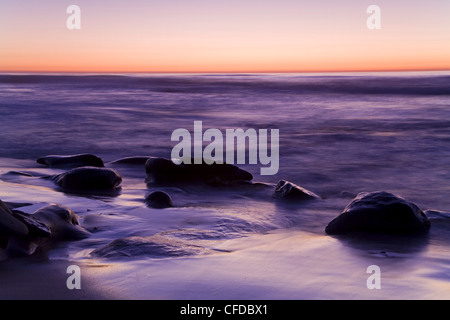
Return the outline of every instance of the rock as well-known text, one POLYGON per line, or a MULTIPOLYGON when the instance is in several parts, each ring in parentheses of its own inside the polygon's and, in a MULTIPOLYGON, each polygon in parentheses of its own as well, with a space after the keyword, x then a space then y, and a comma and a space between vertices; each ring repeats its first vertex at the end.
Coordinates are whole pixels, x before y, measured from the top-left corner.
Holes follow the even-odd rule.
POLYGON ((117 239, 106 245, 91 252, 91 255, 95 257, 110 258, 133 257, 138 257, 142 256, 154 258, 159 258, 176 257, 210 253, 214 251, 199 246, 191 244, 189 242, 158 234, 148 237, 140 237, 136 236, 117 239))
POLYGON ((0 200, 0 234, 3 238, 7 238, 9 236, 23 236, 27 235, 29 231, 26 225, 21 221, 15 217, 14 217, 13 213, 6 205, 3 201, 0 200))
POLYGON ((13 210, 13 216, 22 222, 26 225, 29 231, 28 235, 27 235, 30 240, 35 238, 42 237, 49 237, 51 236, 51 232, 49 227, 37 218, 32 214, 28 214, 17 210, 13 210))
POLYGON ((9 257, 20 256, 26 256, 34 254, 38 248, 44 244, 46 240, 50 238, 51 234, 50 230, 46 225, 33 215, 21 212, 17 210, 13 210, 13 214, 16 218, 24 223, 27 227, 29 231, 27 235, 23 236, 13 236, 9 237, 7 247, 7 254, 9 257))
POLYGON ((148 207, 155 208, 166 208, 173 207, 173 203, 172 199, 169 194, 163 191, 154 191, 146 196, 145 198, 145 202, 148 207))
POLYGON ((24 202, 5 202, 3 203, 7 205, 6 206, 12 210, 18 208, 26 206, 30 206, 34 203, 24 202))
POLYGON ((86 230, 79 225, 77 215, 69 209, 58 205, 49 205, 38 210, 32 214, 28 214, 17 210, 10 210, 0 200, 0 223, 5 215, 10 215, 14 220, 14 224, 18 222, 21 227, 20 231, 8 229, 7 232, 0 225, 0 247, 4 252, 4 258, 19 256, 25 256, 34 254, 37 249, 46 247, 54 241, 73 240, 85 238, 90 235, 86 230))
POLYGON ((314 193, 286 180, 280 180, 277 185, 274 193, 275 197, 290 200, 303 200, 320 199, 320 197, 314 193))
POLYGON ((33 213, 33 216, 46 225, 50 230, 52 239, 61 240, 73 240, 82 239, 87 237, 91 234, 79 225, 78 216, 70 208, 55 204, 51 204, 40 209, 33 213))
POLYGON ((385 192, 374 192, 370 193, 361 193, 345 208, 343 212, 329 223, 326 227, 325 231, 329 234, 339 234, 357 231, 393 234, 411 234, 423 232, 427 232, 430 227, 430 221, 422 211, 414 204, 398 196, 385 192))
POLYGON ((45 165, 51 168, 56 168, 69 169, 79 167, 89 166, 94 167, 104 167, 104 164, 101 158, 91 154, 78 154, 76 155, 51 155, 39 158, 37 161, 40 165, 41 164, 45 165))
MULTIPOLYGON (((6 249, 8 244, 8 236, 4 235, 5 234, 0 233, 0 250, 2 249, 6 249)), ((1 258, 0 260, 1 262, 1 258)))
POLYGON ((204 162, 201 164, 194 164, 192 159, 192 164, 175 164, 170 160, 162 158, 149 158, 146 162, 145 166, 147 175, 146 181, 149 183, 161 184, 184 183, 194 183, 199 182, 203 183, 223 185, 241 181, 249 181, 253 179, 252 175, 248 172, 230 164, 218 164, 214 163, 209 165, 204 162))
POLYGON ((114 170, 109 168, 85 167, 81 167, 72 169, 62 174, 53 176, 53 180, 61 187, 68 190, 78 191, 101 190, 111 190, 117 188, 121 184, 122 180, 121 176, 114 170))
POLYGON ((181 167, 175 164, 170 160, 162 158, 150 158, 145 162, 146 175, 147 173, 146 181, 150 183, 155 183, 159 184, 176 182, 182 179, 181 175, 183 170, 181 167))

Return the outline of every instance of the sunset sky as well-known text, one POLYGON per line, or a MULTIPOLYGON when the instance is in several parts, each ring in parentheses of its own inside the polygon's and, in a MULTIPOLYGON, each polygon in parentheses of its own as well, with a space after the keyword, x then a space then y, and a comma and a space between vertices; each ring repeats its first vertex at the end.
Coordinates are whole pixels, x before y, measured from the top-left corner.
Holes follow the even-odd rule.
POLYGON ((315 1, 291 0, 120 0, 76 0, 72 1, 52 0, 1 0, 0 5, 0 72, 283 72, 413 70, 450 70, 450 0, 377 0, 373 1, 355 0, 319 0, 315 1), (66 27, 67 7, 74 4, 81 8, 81 30, 70 30, 66 27), (381 7, 381 30, 368 30, 366 20, 371 15, 365 12, 372 3, 381 7))

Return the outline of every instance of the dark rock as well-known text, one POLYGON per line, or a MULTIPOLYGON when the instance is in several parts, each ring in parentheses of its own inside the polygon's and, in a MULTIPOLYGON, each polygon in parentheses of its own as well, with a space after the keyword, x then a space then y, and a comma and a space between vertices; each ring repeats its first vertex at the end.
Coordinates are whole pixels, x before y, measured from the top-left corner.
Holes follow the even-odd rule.
POLYGON ((24 223, 27 227, 29 231, 27 235, 23 236, 11 236, 8 240, 7 253, 9 257, 20 256, 26 256, 34 254, 38 249, 43 247, 48 239, 50 238, 51 234, 50 228, 36 217, 34 215, 21 212, 17 210, 13 210, 13 214, 16 218, 24 223))
POLYGON ((62 174, 53 176, 53 180, 61 187, 68 190, 77 190, 81 191, 88 190, 110 190, 116 188, 121 184, 122 180, 121 176, 114 170, 109 168, 85 167, 81 167, 72 169, 62 174))
POLYGON ((8 241, 8 236, 6 236, 0 233, 0 261, 3 260, 2 253, 1 255, 2 251, 2 250, 7 249, 8 241))
POLYGON ((0 200, 0 248, 4 249, 4 258, 18 256, 25 256, 34 254, 39 249, 49 248, 48 246, 53 243, 53 240, 60 241, 86 238, 90 234, 86 230, 79 225, 77 215, 69 209, 58 205, 51 205, 41 208, 32 214, 28 214, 17 210, 10 211, 0 200), (12 218, 14 223, 19 223, 19 229, 9 227, 7 230, 2 224, 8 214, 12 218))
POLYGON ((34 203, 22 202, 4 202, 8 208, 12 209, 10 210, 18 208, 32 205, 34 203))
POLYGON ((147 176, 146 182, 151 183, 161 184, 184 183, 194 183, 198 182, 210 184, 215 184, 219 185, 228 184, 241 181, 249 181, 253 179, 252 175, 248 172, 230 164, 208 164, 203 161, 201 164, 194 164, 193 159, 190 164, 183 163, 179 164, 175 164, 170 160, 162 158, 149 158, 145 164, 147 176))
POLYGON ((328 224, 325 230, 328 234, 339 234, 357 231, 393 234, 411 234, 423 232, 427 232, 430 227, 430 222, 422 210, 412 203, 398 196, 385 192, 373 192, 371 193, 361 193, 346 207, 342 213, 328 224))
POLYGON ((173 207, 173 203, 172 199, 169 194, 163 191, 155 191, 146 196, 145 201, 145 202, 148 207, 155 208, 164 208, 173 207))
POLYGON ((22 222, 26 225, 29 231, 28 235, 27 236, 31 239, 33 239, 39 237, 50 237, 51 233, 50 228, 32 214, 28 214, 17 210, 13 210, 13 216, 22 222))
POLYGON ((155 183, 159 184, 176 182, 182 179, 182 173, 183 169, 179 166, 175 164, 170 160, 162 158, 150 158, 145 162, 146 175, 147 173, 146 181, 150 183, 155 183))
POLYGON ((38 163, 45 165, 51 168, 56 168, 69 169, 79 167, 89 166, 94 167, 104 167, 104 164, 101 158, 91 154, 80 154, 76 155, 51 155, 47 156, 37 159, 38 163))
POLYGON ((28 229, 26 225, 21 221, 15 217, 14 218, 13 212, 8 208, 4 202, 0 200, 0 233, 3 237, 14 236, 24 236, 28 234, 28 229))
POLYGON ((290 200, 303 200, 320 199, 320 197, 314 193, 286 180, 280 180, 277 185, 275 189, 275 194, 274 192, 275 197, 290 200))
POLYGON ((55 204, 51 204, 40 209, 33 213, 33 216, 46 225, 50 230, 52 239, 63 240, 76 240, 85 238, 89 236, 89 232, 79 225, 78 216, 70 208, 55 204))

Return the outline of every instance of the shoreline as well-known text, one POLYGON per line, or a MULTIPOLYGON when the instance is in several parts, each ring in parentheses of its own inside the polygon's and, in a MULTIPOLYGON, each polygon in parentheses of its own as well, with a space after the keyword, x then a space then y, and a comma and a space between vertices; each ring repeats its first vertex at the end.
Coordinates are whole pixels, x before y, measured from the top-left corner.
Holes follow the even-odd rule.
POLYGON ((114 300, 121 299, 118 295, 111 290, 99 290, 104 288, 95 276, 95 272, 89 269, 98 266, 67 260, 50 260, 38 259, 35 257, 25 257, 23 258, 15 258, 0 262, 0 277, 2 285, 0 287, 0 300, 114 300), (71 265, 79 265, 82 271, 81 284, 81 289, 68 289, 66 282, 70 274, 66 273, 67 268, 71 265))
POLYGON ((324 235, 309 233, 293 227, 260 234, 253 234, 246 237, 226 240, 216 245, 217 253, 195 256, 156 258, 136 258, 100 259, 83 257, 79 259, 49 258, 41 256, 14 258, 0 262, 0 300, 177 300, 181 301, 210 300, 336 300, 395 300, 399 299, 416 300, 420 299, 441 300, 450 299, 450 282, 444 272, 449 262, 442 255, 442 246, 433 242, 414 251, 393 245, 388 252, 382 243, 369 241, 365 244, 353 244, 348 241, 324 235), (381 290, 370 290, 365 284, 370 275, 366 270, 372 264, 381 268, 381 290), (70 265, 79 266, 81 271, 81 289, 67 289, 66 281, 72 275, 65 272, 70 265))

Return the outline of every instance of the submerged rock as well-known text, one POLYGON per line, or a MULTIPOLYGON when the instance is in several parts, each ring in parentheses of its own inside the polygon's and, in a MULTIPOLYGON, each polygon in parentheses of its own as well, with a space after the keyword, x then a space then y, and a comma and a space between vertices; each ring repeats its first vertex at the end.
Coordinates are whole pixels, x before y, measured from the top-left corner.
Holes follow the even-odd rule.
POLYGON ((373 192, 371 193, 361 193, 345 208, 343 212, 329 223, 325 229, 326 233, 331 234, 339 234, 357 231, 381 233, 394 234, 411 234, 423 232, 427 232, 430 227, 430 222, 422 210, 414 204, 402 198, 387 192, 373 192))
POLYGON ((111 164, 115 164, 132 165, 142 165, 144 166, 146 162, 150 157, 151 156, 135 156, 131 157, 127 157, 116 160, 111 162, 111 164))
POLYGON ((314 193, 286 180, 280 180, 275 188, 274 197, 290 200, 303 200, 320 199, 320 197, 314 193))
POLYGON ((121 176, 114 170, 109 168, 85 167, 81 167, 79 168, 75 168, 61 174, 53 176, 55 183, 61 187, 68 190, 80 191, 103 190, 111 190, 116 188, 121 185, 122 180, 121 176))
POLYGON ((173 203, 172 199, 169 194, 163 191, 154 191, 146 196, 145 201, 145 202, 148 207, 155 208, 166 208, 173 207, 173 203))
POLYGON ((208 253, 211 251, 201 246, 194 245, 187 242, 158 234, 150 237, 130 237, 117 239, 106 245, 91 252, 91 256, 106 258, 135 257, 145 256, 146 257, 159 258, 176 257, 194 255, 208 253))
POLYGON ((248 172, 230 164, 208 164, 203 161, 201 164, 194 164, 193 159, 190 164, 183 163, 179 164, 175 164, 170 160, 162 158, 150 158, 146 161, 145 165, 147 177, 146 181, 149 183, 161 184, 184 183, 193 183, 200 182, 210 184, 228 184, 241 181, 249 181, 253 179, 253 176, 248 172))
POLYGON ((88 166, 95 167, 104 167, 104 164, 101 158, 91 154, 79 154, 75 155, 51 155, 39 158, 37 161, 39 163, 47 166, 51 168, 59 168, 68 169, 72 168, 88 166))

